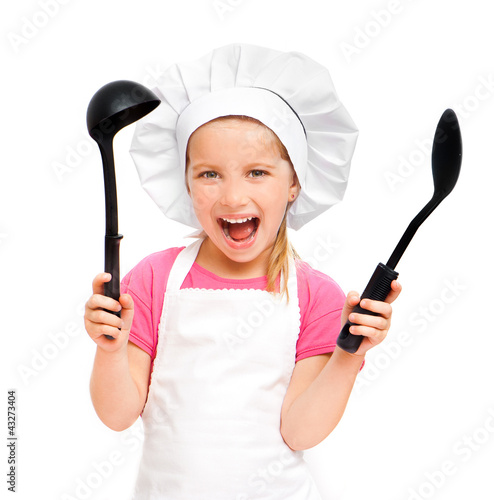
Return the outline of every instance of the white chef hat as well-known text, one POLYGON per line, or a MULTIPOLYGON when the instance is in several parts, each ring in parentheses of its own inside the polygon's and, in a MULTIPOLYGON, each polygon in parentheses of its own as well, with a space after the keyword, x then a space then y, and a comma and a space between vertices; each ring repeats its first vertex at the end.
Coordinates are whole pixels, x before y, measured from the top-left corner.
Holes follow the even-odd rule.
POLYGON ((346 188, 351 160, 355 147, 358 132, 354 123, 337 96, 327 68, 299 52, 284 52, 246 44, 231 44, 214 50, 196 61, 173 65, 162 74, 154 91, 162 101, 160 106, 137 123, 131 147, 131 154, 136 165, 142 186, 165 214, 169 218, 200 229, 185 183, 185 153, 189 137, 198 127, 218 117, 232 115, 245 115, 259 120, 276 134, 287 149, 301 186, 300 194, 291 206, 287 215, 287 227, 298 229, 342 199, 346 188))

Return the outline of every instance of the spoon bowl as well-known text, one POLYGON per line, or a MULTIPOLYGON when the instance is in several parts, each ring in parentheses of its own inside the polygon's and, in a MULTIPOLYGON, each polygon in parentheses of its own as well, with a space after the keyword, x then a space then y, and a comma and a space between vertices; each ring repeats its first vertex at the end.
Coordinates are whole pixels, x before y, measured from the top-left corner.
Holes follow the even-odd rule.
POLYGON ((434 194, 444 199, 454 188, 459 177, 462 157, 462 146, 461 135, 458 120, 453 110, 447 109, 442 115, 437 126, 433 142, 432 157, 432 170, 434 186, 434 194))

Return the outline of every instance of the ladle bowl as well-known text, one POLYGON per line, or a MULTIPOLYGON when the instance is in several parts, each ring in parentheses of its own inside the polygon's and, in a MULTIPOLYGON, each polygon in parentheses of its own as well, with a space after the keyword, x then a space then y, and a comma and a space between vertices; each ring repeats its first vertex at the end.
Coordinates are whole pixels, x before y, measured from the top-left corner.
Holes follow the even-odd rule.
POLYGON ((138 83, 127 80, 118 80, 107 84, 100 88, 93 96, 88 106, 86 119, 89 133, 93 139, 97 142, 102 135, 114 136, 118 131, 143 117, 158 106, 160 101, 154 93, 144 86, 138 83))

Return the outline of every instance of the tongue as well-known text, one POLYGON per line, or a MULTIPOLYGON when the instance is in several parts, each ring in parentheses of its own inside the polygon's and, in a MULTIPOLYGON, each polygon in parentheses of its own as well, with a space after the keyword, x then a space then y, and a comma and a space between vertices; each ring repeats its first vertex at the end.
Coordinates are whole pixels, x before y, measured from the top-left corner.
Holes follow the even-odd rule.
POLYGON ((229 234, 232 239, 239 240, 245 239, 251 235, 255 228, 254 218, 243 223, 237 223, 229 224, 229 234))

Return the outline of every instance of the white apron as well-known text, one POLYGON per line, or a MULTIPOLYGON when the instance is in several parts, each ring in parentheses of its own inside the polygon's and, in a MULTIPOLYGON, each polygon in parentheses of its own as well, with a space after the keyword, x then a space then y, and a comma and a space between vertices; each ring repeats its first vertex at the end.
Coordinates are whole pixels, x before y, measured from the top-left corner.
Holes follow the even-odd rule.
POLYGON ((145 433, 142 458, 135 491, 134 500, 321 500, 303 457, 303 452, 291 450, 283 441, 280 431, 280 416, 282 404, 295 364, 296 345, 300 324, 300 312, 298 303, 296 273, 292 261, 288 283, 290 302, 263 290, 232 290, 180 289, 198 253, 202 240, 198 240, 181 251, 171 270, 167 284, 159 330, 158 346, 146 406, 142 416, 145 433))

